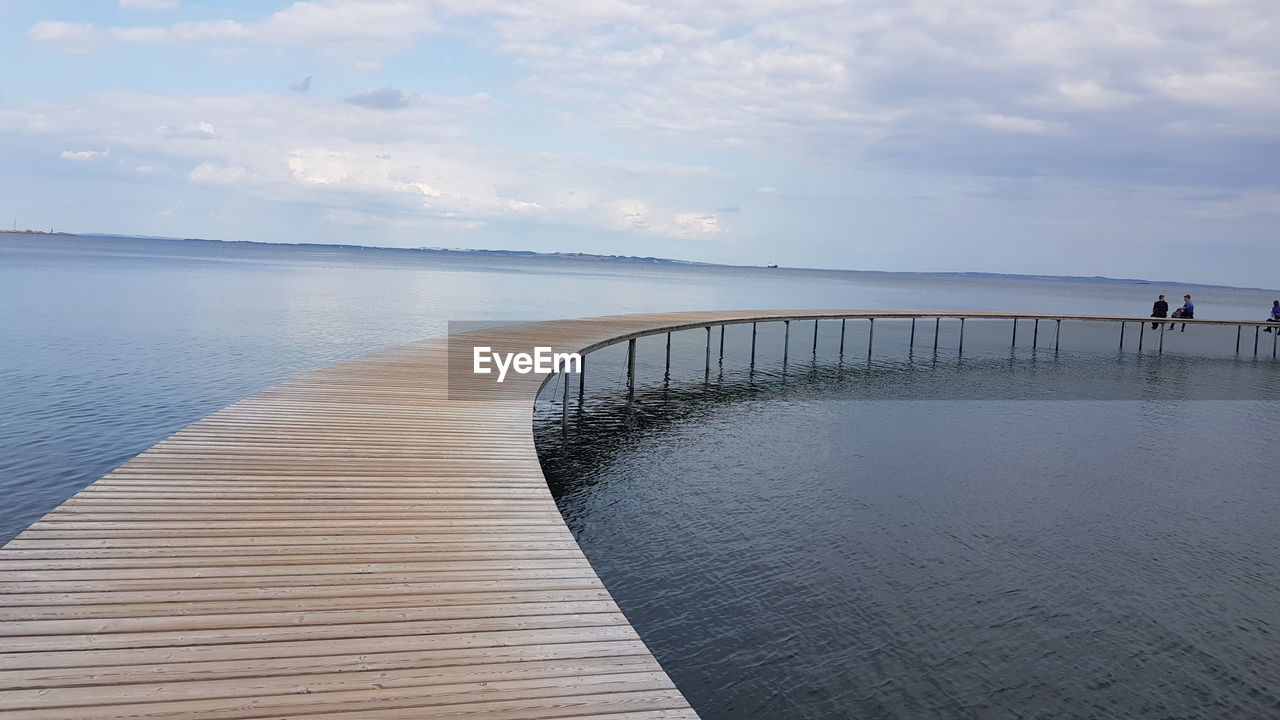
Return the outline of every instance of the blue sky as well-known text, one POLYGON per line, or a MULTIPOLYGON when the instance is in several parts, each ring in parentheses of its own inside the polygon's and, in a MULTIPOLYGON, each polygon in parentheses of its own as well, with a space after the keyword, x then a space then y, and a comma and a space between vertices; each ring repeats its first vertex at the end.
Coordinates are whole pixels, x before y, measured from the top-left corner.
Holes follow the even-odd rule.
POLYGON ((531 0, 314 0, 307 2, 193 2, 189 0, 0 1, 0 218, 27 227, 239 240, 522 249, 664 256, 706 261, 864 269, 972 271, 1119 276, 1272 287, 1280 198, 1280 14, 1273 0, 811 0, 601 1, 531 0))

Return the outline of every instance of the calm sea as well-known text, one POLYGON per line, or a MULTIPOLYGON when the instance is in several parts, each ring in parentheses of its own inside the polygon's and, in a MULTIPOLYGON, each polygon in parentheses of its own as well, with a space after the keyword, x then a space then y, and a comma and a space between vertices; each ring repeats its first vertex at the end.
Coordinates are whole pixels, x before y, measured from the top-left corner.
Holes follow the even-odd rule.
MULTIPOLYGON (((747 365, 747 328, 729 329, 723 362, 704 373, 705 334, 678 333, 670 378, 663 378, 662 338, 642 340, 640 392, 633 403, 623 402, 621 348, 604 349, 593 360, 587 393, 561 412, 554 386, 540 407, 539 446, 562 509, 602 578, 703 718, 1280 717, 1280 576, 1280 491, 1271 468, 1280 416, 1270 342, 1236 357, 1234 329, 1194 328, 1165 337, 1165 354, 1137 353, 1134 325, 1120 353, 1118 327, 1065 323, 1061 353, 1046 349, 1057 329, 1042 324, 1039 350, 1031 350, 1029 322, 1012 349, 1009 323, 969 323, 962 355, 954 322, 939 327, 939 352, 933 352, 933 327, 922 323, 913 349, 907 323, 880 321, 869 349, 867 323, 848 323, 845 356, 838 354, 839 323, 822 323, 815 354, 812 323, 794 323, 785 366, 780 324, 761 326, 757 365, 747 365)), ((0 542, 12 536, 94 479, 193 420, 286 378, 339 361, 439 333, 454 320, 519 320, 665 310, 831 307, 1002 310, 1146 315, 1156 294, 1195 294, 1200 318, 1264 318, 1274 292, 1156 282, 783 270, 335 247, 0 235, 0 542)))

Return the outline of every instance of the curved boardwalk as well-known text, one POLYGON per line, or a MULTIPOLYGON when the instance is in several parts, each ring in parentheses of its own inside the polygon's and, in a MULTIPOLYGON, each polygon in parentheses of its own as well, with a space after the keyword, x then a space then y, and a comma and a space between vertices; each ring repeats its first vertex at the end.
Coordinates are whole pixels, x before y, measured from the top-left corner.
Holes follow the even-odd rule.
MULTIPOLYGON (((94 483, 25 531, 0 552, 0 717, 33 720, 63 718, 637 718, 697 717, 623 617, 574 542, 546 487, 531 437, 532 405, 543 376, 509 376, 504 394, 488 399, 450 400, 446 373, 448 342, 436 338, 315 371, 242 400, 185 428, 94 483)), ((654 314, 537 323, 471 334, 470 340, 499 349, 549 345, 561 350, 587 349, 655 331, 740 321, 829 317, 937 317, 937 313, 798 311, 654 314)))

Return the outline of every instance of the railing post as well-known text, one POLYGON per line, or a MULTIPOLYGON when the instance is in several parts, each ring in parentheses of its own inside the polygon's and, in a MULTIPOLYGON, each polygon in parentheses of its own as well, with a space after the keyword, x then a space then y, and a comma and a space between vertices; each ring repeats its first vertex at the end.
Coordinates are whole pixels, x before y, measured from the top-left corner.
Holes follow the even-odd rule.
POLYGON ((1256 357, 1258 353, 1258 347, 1260 335, 1260 327, 1255 325, 1255 335, 1253 352, 1253 356, 1256 357))
POLYGON ((958 352, 962 354, 963 350, 963 346, 965 323, 965 318, 961 317, 960 320, 960 328, 959 339, 958 352))
POLYGON ((1140 332, 1138 348, 1138 352, 1141 353, 1143 349, 1143 342, 1146 322, 1144 320, 1140 325, 1140 332))
POLYGON ((1037 349, 1038 345, 1038 332, 1039 318, 1035 318, 1033 326, 1033 350, 1037 349))
POLYGON ((784 334, 784 349, 783 362, 784 368, 787 363, 789 355, 789 330, 790 320, 785 320, 784 323, 785 327, 784 334))
POLYGON ((1016 316, 1013 320, 1013 325, 1012 336, 1011 347, 1016 347, 1017 331, 1017 320, 1016 316))
POLYGON ((1273 361, 1277 356, 1277 341, 1280 340, 1280 332, 1273 335, 1273 361))
POLYGON ((1056 354, 1059 350, 1059 347, 1061 323, 1061 318, 1055 320, 1056 325, 1055 330, 1055 339, 1054 350, 1056 354))
POLYGON ((875 318, 869 318, 869 325, 868 348, 868 358, 870 358, 872 353, 872 349, 874 336, 874 324, 875 318))
POLYGON ((1158 354, 1162 356, 1163 348, 1163 339, 1165 332, 1165 324, 1161 323, 1159 336, 1158 349, 1158 354))
POLYGON ((816 354, 818 339, 818 326, 819 320, 815 318, 814 322, 814 326, 812 348, 812 353, 816 358, 816 354))
POLYGON ((754 368, 754 364, 756 352, 757 326, 757 322, 752 322, 751 348, 750 351, 750 367, 754 368))
POLYGON ((1125 322, 1121 320, 1120 327, 1120 334, 1119 348, 1122 352, 1124 348, 1124 338, 1125 322))
POLYGON ((719 356, 718 360, 720 366, 723 366, 724 353, 725 333, 726 325, 720 325, 719 356))
POLYGON ((580 404, 585 394, 585 382, 586 364, 587 356, 585 352, 581 356, 579 383, 579 401, 580 404))
POLYGON ((846 319, 842 319, 841 322, 840 343, 839 346, 839 355, 843 358, 845 342, 846 323, 846 319))
POLYGON ((1239 354, 1241 338, 1242 330, 1242 326, 1237 325, 1237 335, 1235 348, 1235 352, 1237 355, 1239 354))
POLYGON ((916 321, 917 319, 913 317, 911 320, 911 324, 909 340, 909 350, 914 348, 914 340, 916 328, 916 321))
POLYGON ((628 396, 628 400, 634 399, 635 380, 636 339, 631 339, 628 343, 627 376, 628 396))
POLYGON ((936 353, 938 347, 938 343, 940 327, 940 317, 935 319, 935 331, 933 345, 933 351, 936 353))

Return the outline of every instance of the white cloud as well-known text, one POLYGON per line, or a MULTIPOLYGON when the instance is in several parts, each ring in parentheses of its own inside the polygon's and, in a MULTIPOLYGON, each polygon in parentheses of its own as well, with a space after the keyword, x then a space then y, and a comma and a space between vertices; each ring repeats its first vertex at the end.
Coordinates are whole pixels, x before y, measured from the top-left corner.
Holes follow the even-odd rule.
MULTIPOLYGON (((286 8, 255 22, 224 20, 182 22, 166 26, 98 27, 88 23, 42 22, 27 31, 30 37, 70 52, 88 52, 104 39, 130 43, 157 44, 189 44, 243 41, 282 45, 298 45, 322 49, 370 47, 386 50, 403 48, 425 33, 435 30, 437 26, 431 16, 429 3, 406 0, 315 0, 295 2, 286 8)), ((161 0, 122 0, 122 6, 138 9, 166 9, 169 5, 161 0)))
POLYGON ((77 151, 65 150, 60 153, 60 159, 82 162, 87 162, 101 160, 107 158, 111 152, 108 150, 104 151, 84 150, 77 151))
POLYGON ((87 52, 105 40, 154 43, 257 43, 360 52, 357 69, 378 72, 382 55, 400 50, 432 33, 450 32, 510 59, 529 72, 525 87, 582 125, 732 150, 771 149, 853 157, 867 151, 910 144, 926 155, 957 119, 1000 133, 1070 134, 1081 147, 1100 147, 1116 140, 1114 116, 1131 128, 1158 127, 1177 120, 1187 104, 1209 111, 1274 112, 1280 97, 1280 58, 1271 35, 1273 0, 1180 0, 1159 6, 1111 0, 860 0, 718 0, 702 3, 664 0, 567 3, 562 0, 309 0, 249 21, 213 20, 152 27, 99 28, 83 23, 40 23, 28 34, 74 52, 87 52), (1097 116, 1097 124, 1078 122, 1081 113, 1097 116))
POLYGON ((667 237, 694 238, 716 235, 725 232, 719 225, 717 216, 713 213, 690 213, 686 212, 664 213, 652 211, 644 201, 637 199, 629 199, 613 203, 610 208, 615 225, 618 229, 667 237))
POLYGON ((235 184, 250 178, 250 173, 246 168, 238 166, 223 166, 213 162, 204 162, 195 167, 191 172, 189 177, 192 182, 207 184, 235 184))
MULTIPOLYGON (((405 80, 338 100, 313 95, 146 98, 157 105, 131 117, 121 95, 89 105, 106 111, 100 128, 81 117, 77 131, 58 134, 58 122, 72 122, 70 107, 23 114, 0 108, 0 127, 56 134, 60 147, 92 143, 138 153, 137 163, 174 167, 244 168, 238 184, 287 199, 371 198, 401 211, 455 212, 467 222, 516 217, 683 237, 724 232, 711 209, 727 196, 704 192, 706 209, 684 198, 727 177, 722 169, 765 158, 800 159, 822 169, 924 173, 954 177, 1049 177, 1072 181, 1125 184, 1275 185, 1271 149, 1280 138, 1280 54, 1274 41, 1274 0, 1171 0, 1158 6, 1117 0, 714 0, 611 0, 604 2, 461 0, 313 0, 245 19, 109 28, 80 23, 39 23, 27 35, 68 51, 87 52, 108 42, 199 44, 217 49, 284 55, 289 50, 248 48, 254 44, 316 48, 345 54, 335 65, 377 73, 388 56, 441 31, 523 74, 514 92, 504 80, 493 97, 433 97, 405 80), (579 131, 596 148, 623 139, 632 158, 654 147, 669 157, 696 156, 697 164, 619 161, 501 146, 484 136, 509 113, 531 109, 561 121, 564 134, 541 147, 571 146, 579 131), (136 139, 142 121, 175 129, 136 139), (213 135, 199 132, 199 122, 216 127, 216 142, 190 142, 213 135)), ((788 188, 770 207, 815 188, 790 175, 760 173, 788 188)), ((540 142, 499 131, 502 142, 540 142)))
POLYGON ((243 23, 227 20, 220 21, 184 22, 167 27, 149 26, 118 28, 110 28, 100 31, 115 40, 126 43, 180 45, 245 40, 251 40, 255 38, 254 27, 243 23))
POLYGON ((180 95, 101 93, 65 105, 43 104, 8 108, 0 116, 0 127, 25 137, 23 143, 60 143, 68 160, 104 159, 108 153, 72 144, 96 142, 121 161, 121 170, 133 179, 173 177, 168 168, 187 168, 186 177, 191 183, 218 185, 256 199, 317 206, 320 210, 352 208, 390 218, 433 217, 459 229, 505 219, 615 230, 620 228, 613 206, 635 197, 644 220, 625 229, 665 237, 712 236, 722 231, 713 213, 687 200, 688 188, 723 179, 705 165, 612 160, 581 155, 534 152, 495 145, 474 137, 469 129, 498 116, 501 107, 485 96, 432 96, 394 113, 370 112, 335 99, 293 93, 250 95, 180 95))
POLYGON ((163 137, 195 139, 213 139, 219 137, 212 123, 200 121, 192 123, 185 123, 181 128, 176 128, 163 124, 156 127, 155 133, 163 137))
POLYGON ((477 230, 487 227, 488 223, 478 220, 461 220, 448 217, 418 216, 402 216, 382 215, 347 209, 338 209, 325 212, 321 219, 327 224, 352 227, 370 227, 418 229, 477 230))
POLYGON ((313 2, 296 2, 252 27, 252 33, 260 41, 325 47, 332 44, 382 47, 407 45, 423 34, 436 29, 429 3, 404 0, 365 0, 358 2, 339 0, 317 0, 313 2))
POLYGON ((92 24, 55 21, 48 21, 35 24, 26 33, 30 39, 48 44, 61 51, 76 54, 83 54, 95 51, 103 39, 103 33, 92 24))
POLYGON ((1230 108, 1260 108, 1280 111, 1280 69, 1261 65, 1255 61, 1236 60, 1232 61, 1216 61, 1197 71, 1189 72, 1170 72, 1150 78, 1152 85, 1169 97, 1186 104, 1230 108))
POLYGON ((1280 215, 1280 192, 1250 192, 1231 197, 1189 204, 1190 208, 1187 214, 1193 217, 1221 220, 1231 220, 1256 216, 1280 215))
POLYGON ((1140 101, 1140 96, 1135 93, 1116 90, 1105 86, 1094 80, 1086 79, 1077 81, 1058 82, 1052 104, 1063 108, 1093 111, 1111 111, 1131 106, 1140 101))
POLYGON ((136 10, 173 10, 179 7, 179 0, 120 0, 120 6, 123 9, 136 10))
POLYGON ((1055 123, 1031 118, 994 114, 980 114, 972 118, 973 122, 978 125, 997 132, 1001 132, 1040 135, 1051 135, 1060 134, 1066 131, 1067 127, 1064 123, 1055 123))
POLYGON ((717 216, 713 213, 677 213, 673 218, 675 230, 674 234, 681 237, 694 237, 719 234, 725 232, 721 227, 717 216))
POLYGON ((409 106, 413 100, 412 96, 408 95, 399 89, 390 87, 383 87, 364 91, 345 98, 346 102, 359 106, 372 109, 389 110, 403 109, 409 106))

